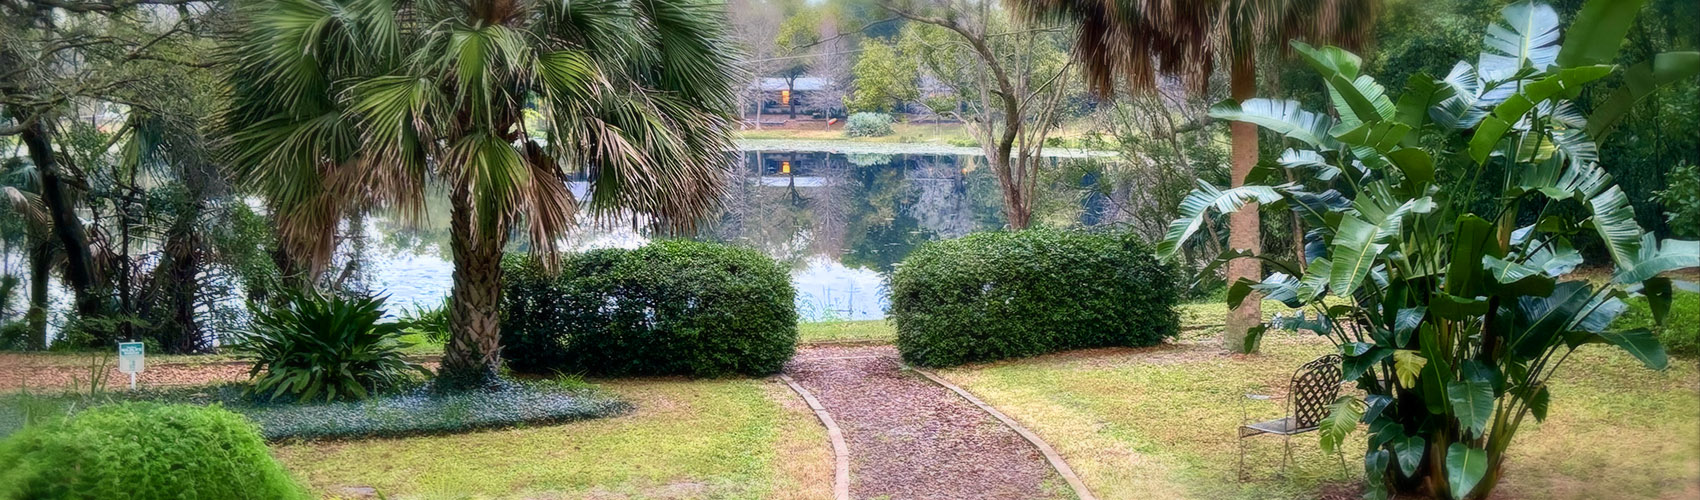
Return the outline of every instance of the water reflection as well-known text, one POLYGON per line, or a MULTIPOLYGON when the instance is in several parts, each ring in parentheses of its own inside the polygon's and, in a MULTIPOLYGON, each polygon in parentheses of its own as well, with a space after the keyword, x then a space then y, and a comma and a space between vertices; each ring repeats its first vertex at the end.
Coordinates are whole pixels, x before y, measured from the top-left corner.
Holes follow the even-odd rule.
MULTIPOLYGON (((800 314, 806 321, 883 318, 888 304, 881 277, 922 242, 1002 227, 1001 201, 995 178, 976 155, 837 153, 812 151, 745 151, 731 183, 722 214, 700 229, 697 238, 752 247, 791 266, 800 314)), ((411 230, 392 217, 374 216, 367 222, 372 287, 391 294, 393 304, 434 303, 450 291, 450 271, 446 200, 439 196, 431 198, 423 221, 411 230)), ((649 237, 631 227, 583 227, 564 243, 573 250, 641 246, 649 237)))

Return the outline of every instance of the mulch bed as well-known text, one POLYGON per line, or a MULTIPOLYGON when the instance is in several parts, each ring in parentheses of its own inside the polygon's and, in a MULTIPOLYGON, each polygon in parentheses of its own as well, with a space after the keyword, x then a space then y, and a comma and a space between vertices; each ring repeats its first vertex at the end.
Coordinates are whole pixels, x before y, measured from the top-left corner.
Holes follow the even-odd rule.
POLYGON ((895 349, 889 346, 823 346, 802 348, 785 371, 816 396, 843 429, 851 458, 851 491, 853 498, 926 499, 1036 499, 1054 495, 1042 489, 1041 484, 1063 484, 1036 448, 1008 428, 952 392, 900 367, 895 349))
MULTIPOLYGON (((26 389, 34 392, 79 389, 85 390, 91 377, 91 367, 88 358, 69 361, 62 356, 40 355, 17 353, 0 353, 0 393, 12 392, 26 389)), ((137 379, 138 387, 156 388, 207 385, 248 380, 251 364, 243 361, 221 361, 162 363, 149 361, 137 379)), ((128 388, 129 376, 118 371, 115 357, 108 356, 105 361, 106 374, 105 387, 110 390, 128 388)), ((432 369, 436 367, 436 358, 412 359, 432 369)), ((92 357, 96 366, 100 364, 98 357, 92 357)))

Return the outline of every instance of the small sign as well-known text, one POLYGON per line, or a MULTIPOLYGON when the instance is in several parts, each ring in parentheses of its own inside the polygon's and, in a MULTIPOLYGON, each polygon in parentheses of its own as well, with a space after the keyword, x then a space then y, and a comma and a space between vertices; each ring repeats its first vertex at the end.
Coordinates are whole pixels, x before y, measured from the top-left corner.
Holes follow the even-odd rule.
POLYGON ((118 362, 118 368, 121 373, 134 374, 142 372, 144 367, 144 345, 140 342, 122 342, 118 344, 119 357, 118 362))

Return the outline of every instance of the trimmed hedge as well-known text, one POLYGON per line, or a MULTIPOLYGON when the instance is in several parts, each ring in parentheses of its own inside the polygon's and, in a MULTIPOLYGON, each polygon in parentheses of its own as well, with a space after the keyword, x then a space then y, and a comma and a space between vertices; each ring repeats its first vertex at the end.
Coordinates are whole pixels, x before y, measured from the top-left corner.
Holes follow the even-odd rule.
POLYGON ((511 255, 505 262, 502 341, 504 357, 514 371, 537 373, 563 372, 603 375, 685 375, 707 377, 735 374, 762 375, 776 373, 793 354, 797 340, 795 294, 787 268, 754 250, 696 241, 662 240, 637 249, 594 250, 563 259, 556 274, 527 259, 511 255))
POLYGON ((250 499, 263 500, 308 498, 307 494, 272 457, 254 425, 239 415, 220 408, 146 403, 125 403, 90 409, 65 420, 28 427, 0 444, 0 499, 250 499))
POLYGON ((1172 269, 1158 262, 1146 246, 1130 236, 1047 229, 1013 232, 974 233, 958 239, 928 242, 909 255, 887 279, 892 301, 889 314, 898 329, 897 346, 906 362, 919 366, 936 367, 1035 355, 1070 349, 1111 346, 1148 346, 1176 336, 1179 320, 1173 308, 1180 296, 1172 269))

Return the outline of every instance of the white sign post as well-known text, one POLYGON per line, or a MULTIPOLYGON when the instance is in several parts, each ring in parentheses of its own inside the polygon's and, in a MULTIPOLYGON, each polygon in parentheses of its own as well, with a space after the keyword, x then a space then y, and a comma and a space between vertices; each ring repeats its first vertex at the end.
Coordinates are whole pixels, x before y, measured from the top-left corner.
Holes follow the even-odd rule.
POLYGON ((118 347, 119 354, 118 367, 120 371, 129 375, 131 391, 136 388, 136 375, 144 370, 144 345, 140 342, 119 342, 118 347))

